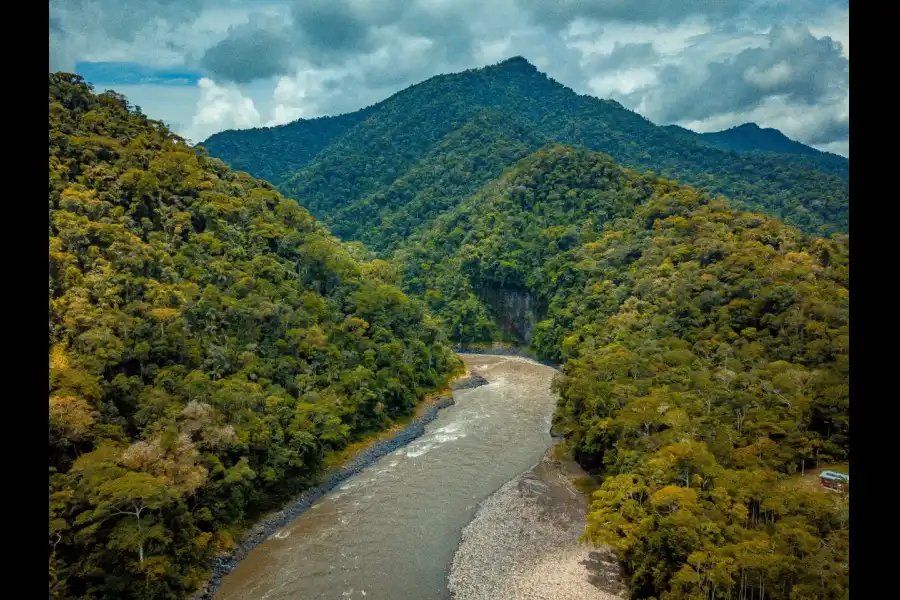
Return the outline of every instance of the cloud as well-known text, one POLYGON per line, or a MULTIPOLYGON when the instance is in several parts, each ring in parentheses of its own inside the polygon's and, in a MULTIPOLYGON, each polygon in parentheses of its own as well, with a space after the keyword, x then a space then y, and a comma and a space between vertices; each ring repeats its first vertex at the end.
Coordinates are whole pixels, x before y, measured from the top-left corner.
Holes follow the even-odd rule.
POLYGON ((675 0, 671 1, 649 0, 517 0, 518 6, 529 15, 532 22, 552 30, 561 30, 575 22, 583 21, 602 23, 614 22, 656 25, 675 25, 697 17, 713 23, 734 19, 748 18, 760 22, 777 22, 788 21, 802 23, 819 16, 825 11, 844 8, 849 4, 847 0, 728 0, 675 0))
MULTIPOLYGON (((469 63, 477 49, 471 17, 478 4, 471 0, 452 2, 422 0, 411 3, 404 0, 298 0, 288 5, 289 17, 262 19, 253 14, 247 23, 233 26, 221 41, 205 51, 200 63, 216 77, 241 84, 259 78, 294 75, 298 64, 317 69, 348 67, 350 63, 372 60, 393 52, 396 45, 418 45, 419 61, 427 61, 433 66, 469 63)), ((372 83, 403 79, 405 71, 397 71, 392 63, 371 74, 372 83)), ((497 4, 481 9, 483 14, 497 11, 497 4)))
POLYGON ((655 0, 562 0, 550 3, 545 0, 519 0, 519 4, 531 17, 533 21, 551 28, 561 29, 576 20, 637 22, 646 23, 679 23, 692 16, 701 15, 713 19, 717 19, 732 16, 748 3, 737 0, 683 0, 662 2, 655 0))
POLYGON ((255 15, 246 23, 230 27, 227 37, 205 51, 200 61, 201 66, 208 70, 213 76, 238 83, 247 83, 256 79, 263 79, 288 72, 292 57, 296 50, 292 42, 289 30, 283 26, 282 20, 255 15))
POLYGON ((659 54, 655 49, 652 42, 622 44, 617 42, 610 53, 587 60, 583 66, 586 68, 598 71, 605 71, 637 67, 656 62, 659 58, 659 54))
POLYGON ((260 114, 256 108, 253 100, 242 95, 238 88, 218 85, 212 79, 204 78, 197 83, 201 94, 196 106, 196 112, 192 120, 191 126, 188 132, 188 136, 192 141, 197 142, 204 140, 214 133, 227 129, 244 129, 259 126, 261 121, 260 114))
POLYGON ((383 2, 346 2, 331 0, 308 0, 294 3, 291 12, 296 29, 303 42, 302 48, 306 58, 318 64, 328 64, 352 54, 373 50, 372 28, 392 22, 397 17, 399 4, 390 0, 383 2))
POLYGON ((323 92, 324 82, 322 77, 311 71, 298 72, 294 77, 280 77, 272 97, 275 103, 271 120, 266 124, 270 126, 290 122, 300 118, 313 116, 316 109, 313 98, 322 96, 323 92))
POLYGON ((389 1, 297 0, 284 6, 285 14, 269 15, 250 13, 247 21, 230 27, 225 37, 204 52, 200 62, 214 76, 237 83, 246 83, 253 80, 292 74, 294 62, 303 62, 319 67, 337 64, 353 56, 377 50, 378 44, 376 28, 394 23, 402 12, 403 2, 389 1))
POLYGON ((839 107, 835 107, 836 111, 815 122, 809 132, 804 135, 808 143, 812 145, 828 145, 841 142, 849 139, 849 114, 845 111, 841 111, 839 107))
POLYGON ((146 32, 154 37, 159 36, 160 31, 191 22, 199 15, 203 7, 203 0, 146 0, 126 2, 115 0, 50 0, 50 70, 73 70, 76 62, 80 60, 95 60, 90 57, 91 53, 102 53, 110 48, 123 46, 135 42, 139 32, 146 32))
POLYGON ((638 67, 619 71, 604 73, 590 79, 589 85, 595 96, 616 99, 624 98, 626 103, 628 98, 639 97, 652 87, 657 80, 656 72, 652 68, 644 67, 638 67))
POLYGON ((171 23, 179 23, 192 20, 199 14, 203 6, 203 0, 145 0, 130 3, 126 6, 116 0, 50 0, 50 11, 62 31, 71 31, 70 27, 74 24, 82 25, 90 23, 110 36, 123 40, 132 40, 137 33, 157 19, 171 23))
POLYGON ((340 66, 316 66, 310 63, 299 63, 295 72, 279 78, 273 97, 275 102, 274 114, 270 124, 281 124, 300 117, 309 118, 326 114, 337 114, 354 111, 382 100, 394 93, 433 74, 434 63, 430 59, 433 46, 429 40, 397 34, 389 43, 385 43, 372 53, 360 55, 340 66))
POLYGON ((670 65, 661 70, 658 85, 642 99, 642 106, 650 118, 668 122, 697 119, 725 113, 746 111, 761 105, 767 99, 775 96, 782 97, 789 103, 810 106, 820 102, 832 101, 848 94, 849 72, 849 60, 842 56, 840 44, 827 37, 815 38, 807 29, 775 27, 765 36, 765 47, 748 48, 723 61, 709 63, 698 78, 692 70, 681 65, 670 65))
POLYGON ((749 120, 781 129, 804 142, 832 148, 846 143, 849 119, 843 107, 849 102, 849 7, 846 0, 684 0, 677 2, 602 0, 306 0, 52 0, 49 24, 52 69, 77 70, 89 79, 111 79, 103 84, 158 91, 179 73, 191 75, 186 81, 210 80, 194 89, 188 105, 196 114, 185 114, 186 106, 141 100, 141 106, 160 106, 159 118, 185 124, 193 138, 242 122, 275 124, 297 119, 357 110, 431 76, 490 64, 520 54, 555 79, 579 92, 609 97, 659 123, 736 125, 749 120))
POLYGON ((445 63, 466 63, 471 61, 477 51, 476 35, 480 34, 489 37, 496 33, 497 18, 504 14, 504 5, 502 0, 490 4, 482 2, 478 3, 467 0, 456 2, 419 2, 410 6, 399 22, 399 29, 407 36, 426 39, 431 42, 429 57, 433 60, 439 60, 445 63), (479 19, 473 19, 472 16, 479 13, 482 19, 489 23, 479 23, 479 19))
POLYGON ((294 2, 291 12, 304 58, 319 66, 329 65, 352 56, 375 52, 395 36, 426 38, 432 42, 432 50, 443 54, 443 59, 469 57, 474 46, 472 31, 476 11, 483 18, 489 18, 498 8, 502 11, 505 0, 498 0, 492 3, 477 3, 470 0, 449 1, 443 0, 306 0, 294 2))

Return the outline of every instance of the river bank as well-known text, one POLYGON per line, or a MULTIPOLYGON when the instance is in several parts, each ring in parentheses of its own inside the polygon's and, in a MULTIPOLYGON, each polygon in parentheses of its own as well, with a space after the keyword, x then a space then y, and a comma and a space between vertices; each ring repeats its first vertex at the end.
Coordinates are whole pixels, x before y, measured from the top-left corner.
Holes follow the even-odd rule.
MULTIPOLYGON (((440 410, 455 404, 451 394, 448 390, 425 400, 408 423, 393 428, 372 439, 354 445, 328 470, 322 483, 305 491, 282 509, 265 517, 244 532, 233 550, 214 559, 211 576, 207 584, 193 595, 192 600, 211 600, 219 588, 223 578, 233 570, 246 554, 267 540, 275 533, 308 510, 318 501, 337 486, 383 457, 410 443, 424 433, 426 425, 436 418, 440 410)), ((452 384, 451 389, 475 387, 486 383, 485 379, 467 372, 452 384)))
POLYGON ((453 560, 448 580, 453 600, 486 600, 490 599, 547 600, 562 598, 577 600, 607 600, 624 598, 626 594, 616 556, 607 549, 580 543, 579 538, 584 531, 588 506, 587 497, 573 486, 572 480, 585 474, 577 464, 567 457, 554 459, 557 439, 536 465, 507 483, 481 504, 475 517, 463 530, 461 541, 453 560))
POLYGON ((552 441, 549 432, 555 400, 551 385, 555 370, 520 357, 460 354, 472 383, 457 380, 450 385, 455 405, 439 411, 422 436, 388 454, 336 487, 303 513, 246 554, 233 571, 223 578, 214 600, 332 600, 337 599, 450 600, 446 579, 464 527, 474 518, 479 504, 504 484, 538 462, 552 441))

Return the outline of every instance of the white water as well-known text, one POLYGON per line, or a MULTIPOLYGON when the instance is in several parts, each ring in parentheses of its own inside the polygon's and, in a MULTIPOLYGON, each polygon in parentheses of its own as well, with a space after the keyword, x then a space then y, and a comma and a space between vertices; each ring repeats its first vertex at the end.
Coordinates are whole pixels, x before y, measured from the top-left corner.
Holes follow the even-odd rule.
POLYGON ((555 399, 549 388, 555 370, 518 357, 461 355, 467 364, 488 380, 490 384, 454 393, 455 405, 441 411, 422 437, 384 457, 343 484, 294 521, 248 554, 233 572, 224 579, 215 600, 290 599, 444 600, 448 597, 446 577, 463 528, 473 517, 478 503, 521 472, 535 464, 550 443, 549 430, 555 399))

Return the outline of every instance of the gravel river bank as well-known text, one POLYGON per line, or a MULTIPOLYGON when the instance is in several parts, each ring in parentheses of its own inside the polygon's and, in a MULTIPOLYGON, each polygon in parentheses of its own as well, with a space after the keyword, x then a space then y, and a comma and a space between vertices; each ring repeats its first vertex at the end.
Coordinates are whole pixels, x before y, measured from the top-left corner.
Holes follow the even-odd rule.
POLYGON ((451 385, 454 404, 437 412, 436 417, 425 425, 422 435, 376 459, 310 504, 304 500, 300 516, 284 523, 292 514, 276 520, 260 534, 266 540, 247 551, 232 572, 222 578, 215 600, 312 600, 364 598, 368 600, 449 600, 448 573, 464 527, 473 519, 480 503, 509 481, 536 463, 551 443, 550 424, 556 396, 549 387, 556 370, 520 357, 462 354, 470 378, 451 385))
POLYGON ((539 600, 547 599, 604 600, 624 597, 617 564, 612 553, 577 542, 584 529, 587 501, 570 482, 583 473, 573 460, 554 460, 550 423, 556 396, 550 388, 555 369, 520 356, 461 353, 468 372, 451 386, 452 395, 434 399, 412 423, 360 451, 329 478, 247 532, 234 553, 217 561, 211 584, 195 598, 222 600, 336 599, 397 600, 539 600))
POLYGON ((574 488, 571 481, 584 473, 572 460, 554 460, 552 445, 538 464, 508 482, 481 504, 475 517, 465 528, 449 574, 449 588, 454 600, 607 600, 624 598, 626 594, 616 557, 607 549, 580 543, 579 538, 584 531, 588 502, 586 496, 574 488))
MULTIPOLYGON (((213 565, 213 572, 207 585, 194 595, 193 600, 211 600, 221 584, 222 579, 234 569, 247 553, 305 512, 337 486, 383 457, 405 446, 423 434, 426 425, 437 417, 438 411, 454 404, 452 396, 448 394, 437 397, 421 414, 390 437, 375 442, 361 450, 341 467, 328 474, 322 483, 304 492, 279 511, 263 519, 243 534, 235 550, 228 554, 216 558, 213 565)), ((488 383, 479 376, 467 375, 453 384, 453 389, 469 389, 488 383)))

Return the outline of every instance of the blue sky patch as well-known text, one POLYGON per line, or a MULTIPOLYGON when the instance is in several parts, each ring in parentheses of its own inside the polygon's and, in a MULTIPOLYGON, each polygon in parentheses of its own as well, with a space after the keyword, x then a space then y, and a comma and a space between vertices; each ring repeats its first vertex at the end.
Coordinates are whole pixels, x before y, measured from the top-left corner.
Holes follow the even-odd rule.
POLYGON ((202 75, 185 69, 160 68, 129 62, 94 62, 78 61, 74 70, 87 81, 93 83, 137 85, 146 84, 180 86, 195 86, 202 75))

